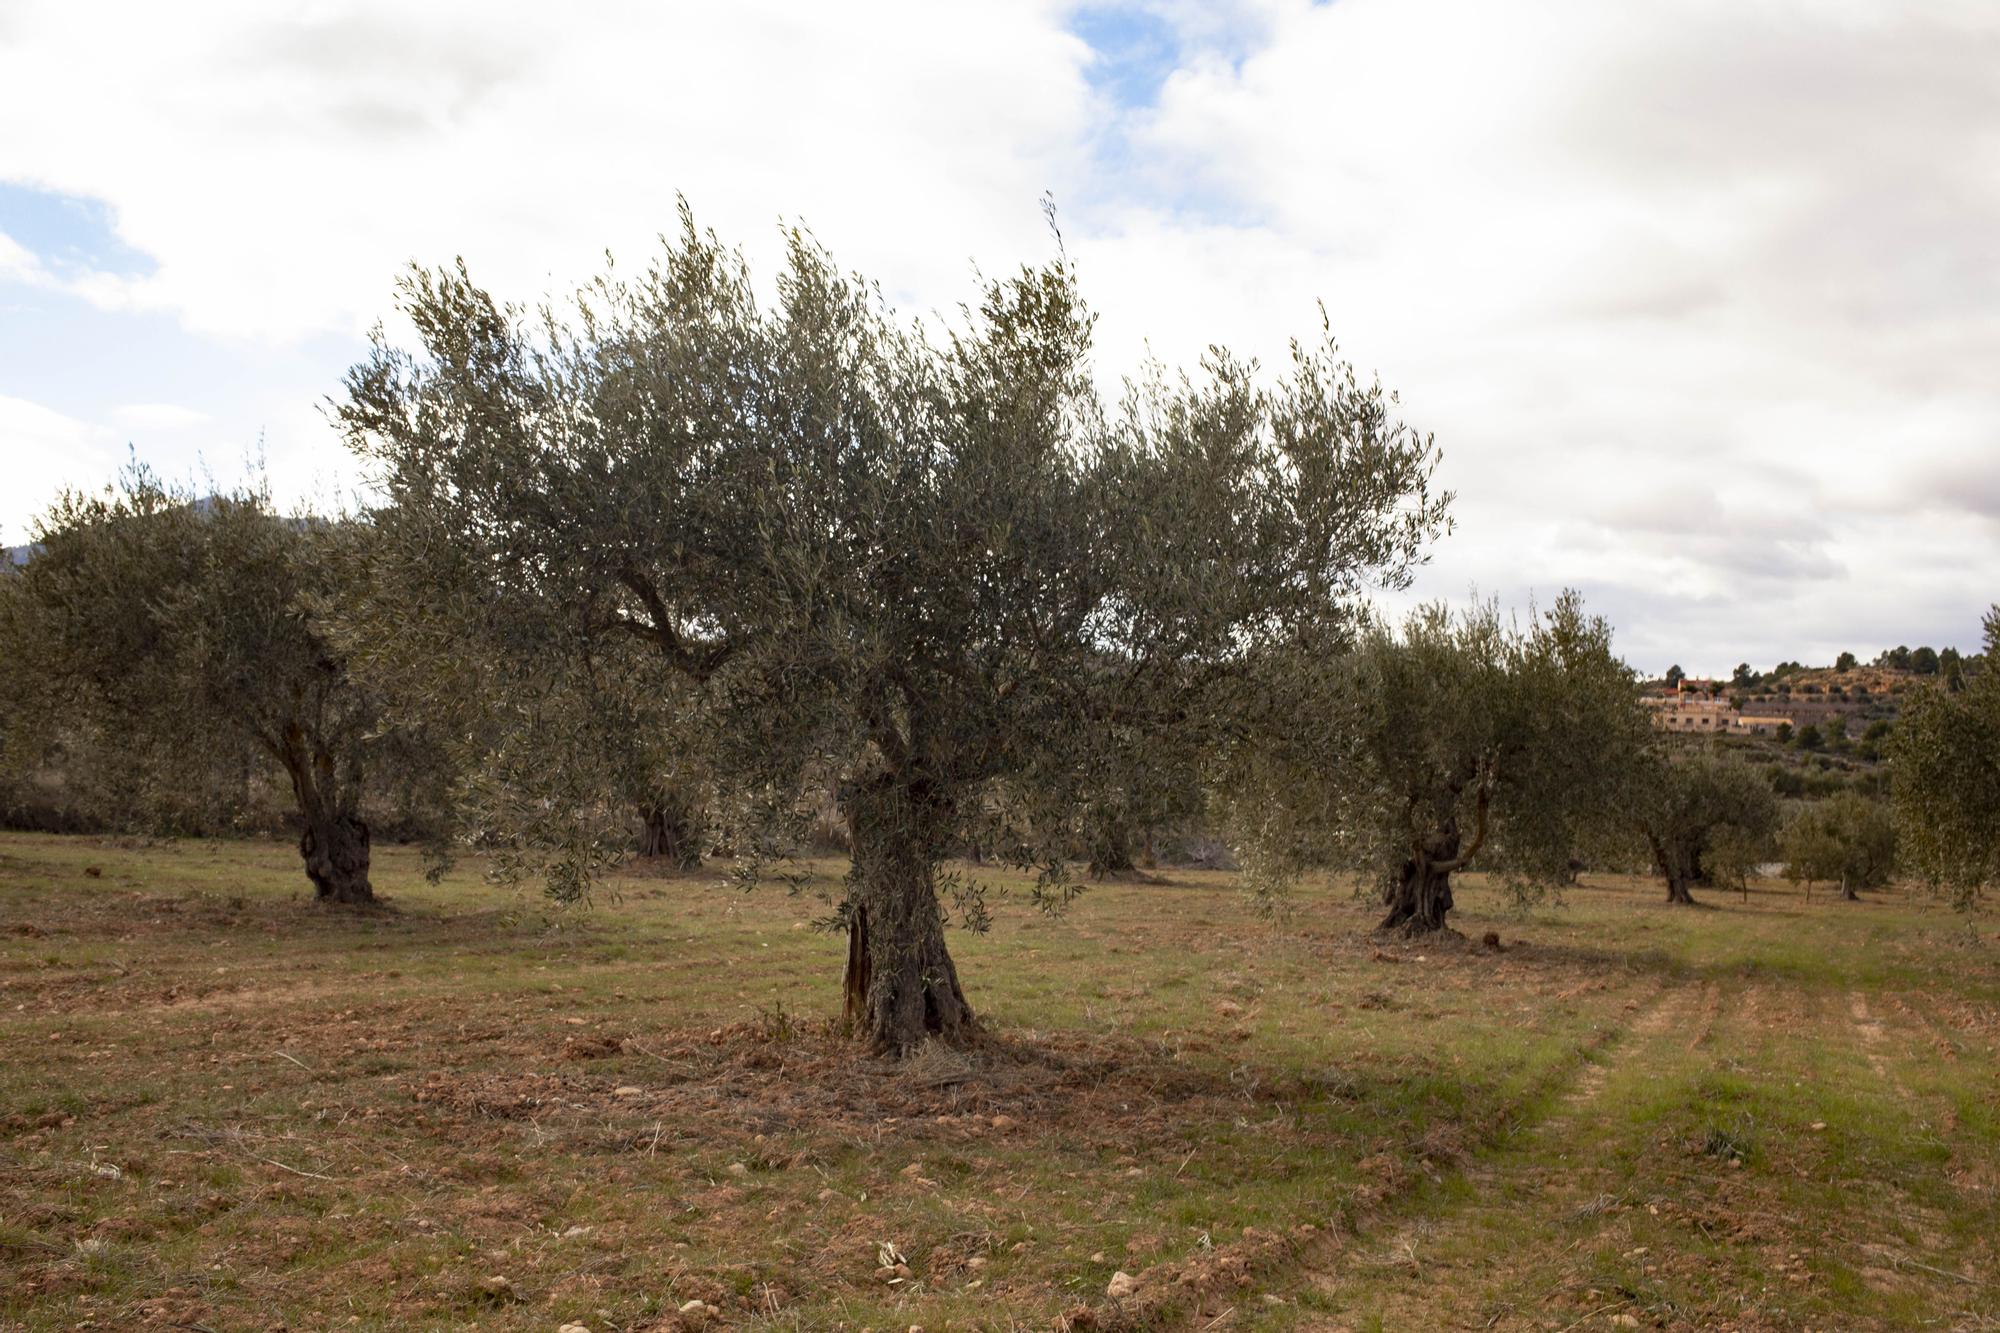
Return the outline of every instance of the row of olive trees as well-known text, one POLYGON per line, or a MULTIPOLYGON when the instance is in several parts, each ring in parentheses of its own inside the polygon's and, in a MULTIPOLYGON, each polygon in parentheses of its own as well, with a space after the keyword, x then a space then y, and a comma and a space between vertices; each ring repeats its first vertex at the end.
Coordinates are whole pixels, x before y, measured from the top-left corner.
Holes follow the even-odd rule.
POLYGON ((1744 855, 1759 807, 1736 773, 1654 748, 1606 626, 1570 595, 1522 625, 1489 608, 1423 610, 1397 630, 1373 620, 1368 594, 1404 586, 1448 521, 1433 442, 1396 419, 1394 398, 1356 376, 1328 341, 1299 345, 1275 379, 1217 349, 1191 374, 1154 369, 1107 403, 1089 366, 1091 320, 1064 258, 992 283, 951 330, 905 321, 797 233, 771 302, 759 298, 743 260, 686 219, 657 262, 630 281, 606 275, 561 314, 504 308, 457 269, 412 274, 400 291, 417 346, 378 345, 350 375, 336 419, 380 490, 364 522, 286 520, 253 495, 193 503, 139 474, 121 495, 58 505, 25 572, 0 582, 5 744, 16 753, 80 731, 153 752, 184 752, 226 733, 262 750, 297 795, 307 871, 323 899, 366 900, 368 830, 357 809, 364 770, 391 745, 421 756, 459 833, 574 900, 624 851, 638 810, 660 850, 686 851, 704 820, 753 874, 835 795, 853 866, 828 920, 848 935, 847 1007, 859 1033, 885 1052, 975 1029, 944 929, 988 920, 980 889, 946 864, 968 845, 1036 872, 1036 901, 1054 907, 1074 892, 1065 859, 1081 842, 1104 869, 1130 856, 1115 834, 1209 792, 1267 883, 1309 865, 1350 864, 1380 877, 1388 927, 1421 933, 1445 925, 1453 875, 1477 863, 1526 888, 1566 876, 1579 849, 1642 832, 1674 898, 1744 855))

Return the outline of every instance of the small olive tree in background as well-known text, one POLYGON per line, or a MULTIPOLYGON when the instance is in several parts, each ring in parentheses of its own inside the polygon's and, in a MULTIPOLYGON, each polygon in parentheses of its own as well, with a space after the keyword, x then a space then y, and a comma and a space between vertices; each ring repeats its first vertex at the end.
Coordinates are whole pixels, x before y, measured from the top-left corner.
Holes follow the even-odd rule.
POLYGON ((1815 882, 1834 883, 1843 899, 1855 902, 1861 891, 1884 887, 1892 881, 1896 864, 1897 837, 1893 818, 1886 803, 1852 792, 1842 792, 1823 800, 1803 804, 1794 809, 1778 833, 1779 856, 1785 861, 1787 877, 1808 887, 1815 882))
POLYGON ((1262 666, 1259 719, 1227 765, 1220 784, 1229 818, 1255 877, 1277 887, 1311 865, 1349 868, 1376 878, 1387 911, 1377 928, 1419 934, 1444 928, 1453 905, 1452 876, 1475 866, 1496 871, 1522 894, 1569 881, 1571 857, 1608 820, 1646 732, 1634 675, 1611 653, 1609 625, 1585 612, 1579 596, 1566 592, 1554 607, 1519 624, 1488 603, 1460 613, 1436 603, 1416 610, 1399 629, 1375 625, 1351 652, 1321 657, 1290 652, 1272 655, 1262 666))
POLYGON ((362 534, 353 524, 287 517, 273 512, 265 495, 248 490, 199 497, 167 486, 136 465, 105 495, 65 494, 37 524, 34 557, 0 583, 0 685, 10 717, 6 739, 18 763, 81 728, 93 736, 92 746, 124 765, 132 781, 124 788, 135 807, 176 801, 189 759, 239 745, 253 747, 284 776, 303 828, 299 850, 318 901, 342 904, 370 902, 370 832, 361 812, 365 760, 381 743, 375 697, 356 687, 316 619, 315 604, 338 593, 337 570, 362 534))
POLYGON ((1958 687, 1930 683, 1908 694, 1887 744, 1891 765, 1891 795, 1904 858, 1912 871, 1947 890, 1960 907, 1971 907, 1982 888, 2000 881, 2000 605, 1995 605, 1984 619, 1984 659, 1961 662, 1958 687))
POLYGON ((1632 777, 1624 803, 1632 827, 1643 838, 1655 872, 1664 877, 1669 903, 1693 904, 1692 886, 1720 882, 1740 889, 1746 887, 1749 870, 1769 847, 1778 823, 1778 801, 1767 778, 1753 766, 1707 749, 1667 744, 1653 750, 1632 777))
POLYGON ((1062 854, 1109 731, 1212 727, 1249 652, 1274 641, 1337 638, 1368 586, 1401 583, 1445 521, 1431 441, 1394 420, 1392 400, 1321 345, 1301 346, 1275 382, 1218 350, 1190 377, 1151 373, 1114 407, 1101 402, 1088 362, 1091 322, 1066 259, 989 283, 949 332, 904 322, 803 234, 792 233, 775 303, 759 301, 741 255, 684 223, 655 264, 628 281, 610 273, 561 314, 503 309, 460 270, 414 274, 401 292, 420 347, 378 347, 351 375, 340 420, 383 491, 381 556, 360 623, 379 667, 439 654, 510 661, 588 658, 604 644, 640 645, 657 688, 698 688, 713 712, 713 771, 732 809, 778 814, 820 783, 836 791, 854 858, 834 919, 849 935, 846 1006, 859 1034, 882 1052, 970 1034, 976 1025, 944 938, 948 910, 975 927, 987 918, 976 890, 941 865, 972 831, 1012 830, 1009 859, 1038 867, 1045 900, 1062 898, 1062 854), (516 621, 510 608, 525 598, 542 610, 516 621), (1029 807, 991 816, 996 800, 1029 807))

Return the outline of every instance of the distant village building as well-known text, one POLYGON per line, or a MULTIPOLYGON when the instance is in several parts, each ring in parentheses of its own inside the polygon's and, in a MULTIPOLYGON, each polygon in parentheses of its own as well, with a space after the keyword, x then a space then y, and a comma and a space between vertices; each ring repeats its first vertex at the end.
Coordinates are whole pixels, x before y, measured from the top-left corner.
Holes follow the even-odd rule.
POLYGON ((1824 730, 1845 729, 1847 718, 1860 710, 1861 704, 1841 699, 1786 697, 1756 699, 1750 705, 1751 711, 1741 712, 1720 696, 1721 682, 1683 678, 1671 686, 1662 686, 1641 697, 1655 730, 1682 733, 1774 736, 1783 725, 1795 729, 1812 722, 1824 730))
POLYGON ((1705 688, 1688 688, 1702 683, 1683 680, 1671 691, 1643 696, 1641 702, 1648 709, 1653 727, 1657 730, 1674 732, 1717 733, 1728 731, 1731 709, 1726 701, 1709 695, 1705 688))

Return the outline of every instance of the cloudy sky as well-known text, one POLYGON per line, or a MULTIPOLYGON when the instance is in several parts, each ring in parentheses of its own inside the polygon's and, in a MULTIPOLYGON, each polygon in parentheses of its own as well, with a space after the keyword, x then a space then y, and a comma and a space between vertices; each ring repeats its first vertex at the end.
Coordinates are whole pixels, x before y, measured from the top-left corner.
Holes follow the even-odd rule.
POLYGON ((1611 618, 1634 665, 1708 670, 1920 643, 1971 645, 2000 580, 2000 6, 1989 0, 1530 0, 1228 0, 778 3, 130 3, 0 0, 0 543, 16 543, 59 485, 98 485, 132 449, 169 474, 238 476, 258 444, 285 496, 339 493, 356 474, 318 410, 389 305, 398 269, 459 254, 500 294, 528 300, 589 275, 605 250, 640 258, 684 192, 702 220, 766 259, 782 219, 800 219, 910 310, 948 309, 970 293, 972 276, 1050 253, 1037 201, 1051 193, 1100 321, 1099 362, 1114 377, 1151 350, 1174 363, 1215 342, 1272 360, 1326 308, 1348 354, 1400 392, 1409 420, 1438 435, 1459 524, 1421 581, 1424 593, 1525 603, 1574 585, 1611 618))

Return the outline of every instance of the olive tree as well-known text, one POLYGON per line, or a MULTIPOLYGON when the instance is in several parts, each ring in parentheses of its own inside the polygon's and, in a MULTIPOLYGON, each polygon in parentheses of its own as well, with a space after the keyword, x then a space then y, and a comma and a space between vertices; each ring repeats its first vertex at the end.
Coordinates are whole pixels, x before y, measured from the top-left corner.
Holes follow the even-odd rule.
POLYGON ((1915 690, 1906 700, 1889 741, 1892 800, 1903 852, 1911 870, 1948 889, 1960 906, 1970 906, 1982 887, 2000 880, 2000 604, 1991 608, 1984 621, 1984 659, 1978 671, 1965 671, 1958 690, 1934 683, 1915 690))
POLYGON ((1778 823, 1778 803, 1769 781, 1755 767, 1706 749, 1667 745, 1652 752, 1627 788, 1626 806, 1631 823, 1645 842, 1655 871, 1665 879, 1669 903, 1693 905, 1692 886, 1711 883, 1724 868, 1740 888, 1752 858, 1769 845, 1778 823))
POLYGON ((1821 801, 1807 803, 1794 810, 1779 832, 1778 847, 1789 879, 1811 885, 1814 881, 1835 883, 1843 900, 1857 901, 1861 890, 1884 887, 1892 880, 1896 858, 1896 833, 1893 818, 1884 803, 1853 792, 1842 792, 1821 801))
POLYGON ((66 728, 87 728, 129 770, 133 803, 173 800, 188 757, 239 744, 253 747, 284 775, 302 825, 300 852, 319 901, 346 904, 371 902, 369 829, 361 814, 365 757, 375 743, 376 701, 354 685, 315 617, 315 602, 335 591, 342 549, 362 539, 352 524, 290 518, 273 512, 264 494, 249 490, 199 497, 169 487, 136 465, 103 495, 65 494, 38 523, 34 558, 9 577, 0 608, 0 684, 14 719, 6 734, 17 756, 46 748, 66 728))
POLYGON ((1523 893, 1569 880, 1571 857, 1615 811, 1610 798, 1637 752, 1645 729, 1633 673, 1612 654, 1607 622, 1586 614, 1579 596, 1566 592, 1550 610, 1519 622, 1486 603, 1458 613, 1439 603, 1418 608, 1398 629, 1375 624, 1351 652, 1318 659, 1280 653, 1265 664, 1261 716, 1225 776, 1227 813, 1255 874, 1279 885, 1309 864, 1357 869, 1375 878, 1387 911, 1377 928, 1417 934, 1443 929, 1453 905, 1452 877, 1476 864, 1496 870, 1523 893))
POLYGON ((339 418, 382 489, 385 550, 367 630, 382 657, 498 651, 514 658, 589 654, 608 642, 643 645, 655 680, 701 690, 715 712, 713 774, 738 808, 775 810, 816 783, 834 789, 850 835, 853 865, 833 919, 848 933, 847 1006, 858 1033, 883 1052, 976 1029, 946 941, 947 908, 977 926, 985 909, 942 864, 970 828, 989 828, 993 793, 1036 806, 1011 851, 1057 900, 1074 796, 1109 728, 1203 728, 1247 652, 1263 642, 1337 632, 1365 587, 1402 582, 1444 520, 1445 496, 1433 492, 1434 444, 1394 419, 1390 396, 1357 378, 1327 343, 1300 346, 1275 382, 1219 350, 1187 377, 1154 370, 1108 407, 1088 363, 1091 322, 1064 257, 990 283, 950 327, 904 321, 803 233, 791 232, 774 302, 760 299, 741 256, 694 227, 686 211, 655 263, 629 281, 611 272, 564 305, 533 314, 500 305, 458 268, 410 275, 400 298, 421 345, 405 350, 383 341, 351 375, 339 418), (565 612, 515 636, 490 632, 519 597, 565 612))

